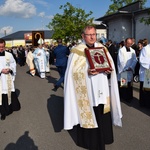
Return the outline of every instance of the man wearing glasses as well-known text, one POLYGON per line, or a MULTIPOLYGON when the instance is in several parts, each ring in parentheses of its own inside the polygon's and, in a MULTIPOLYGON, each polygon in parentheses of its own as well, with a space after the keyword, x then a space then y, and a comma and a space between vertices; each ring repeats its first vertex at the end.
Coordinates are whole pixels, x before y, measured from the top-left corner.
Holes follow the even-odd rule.
POLYGON ((75 130, 77 134, 77 145, 84 148, 88 149, 101 150, 105 150, 105 144, 113 143, 113 135, 112 124, 119 126, 123 126, 121 120, 122 114, 120 104, 119 94, 117 86, 117 81, 114 64, 112 59, 107 49, 101 44, 95 41, 97 40, 96 34, 96 30, 94 26, 86 26, 83 31, 81 37, 82 35, 83 42, 71 50, 71 54, 69 55, 67 69, 65 74, 64 91, 64 130, 75 130), (110 62, 113 69, 111 70, 107 70, 104 72, 99 72, 93 69, 88 69, 90 68, 89 64, 85 55, 85 48, 93 48, 95 47, 104 47, 107 54, 110 62), (107 74, 110 74, 110 78, 109 80, 107 74))

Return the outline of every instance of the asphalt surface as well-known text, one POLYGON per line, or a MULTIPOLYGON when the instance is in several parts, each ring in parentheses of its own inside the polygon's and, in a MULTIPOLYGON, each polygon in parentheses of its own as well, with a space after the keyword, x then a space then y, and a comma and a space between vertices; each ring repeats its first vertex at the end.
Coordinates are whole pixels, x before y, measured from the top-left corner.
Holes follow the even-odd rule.
MULTIPOLYGON (((6 117, 6 120, 2 121, 0 119, 0 150, 84 150, 84 149, 77 147, 75 143, 75 134, 63 130, 63 88, 59 88, 57 92, 52 91, 53 83, 57 81, 58 75, 55 66, 51 66, 51 72, 47 74, 47 79, 41 79, 37 76, 33 77, 29 75, 27 66, 22 66, 24 67, 17 66, 17 74, 15 84, 17 94, 18 94, 21 105, 21 110, 10 115, 6 117)), ((150 110, 144 108, 140 108, 138 102, 138 83, 134 83, 134 100, 129 104, 121 101, 123 116, 122 123, 123 121, 123 127, 113 127, 114 133, 114 143, 106 146, 106 150, 150 150, 150 141, 149 143, 150 135, 150 110)))

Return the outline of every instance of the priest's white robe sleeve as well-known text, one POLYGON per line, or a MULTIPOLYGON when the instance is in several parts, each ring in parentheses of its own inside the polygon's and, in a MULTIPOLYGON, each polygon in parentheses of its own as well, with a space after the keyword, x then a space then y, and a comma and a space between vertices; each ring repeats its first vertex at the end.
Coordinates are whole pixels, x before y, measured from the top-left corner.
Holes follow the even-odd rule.
POLYGON ((150 51, 149 53, 150 49, 150 46, 149 45, 145 47, 141 50, 139 58, 139 61, 142 67, 146 69, 150 69, 150 55, 149 57, 150 53, 149 55, 150 51), (148 46, 149 46, 149 47, 148 48, 148 46))

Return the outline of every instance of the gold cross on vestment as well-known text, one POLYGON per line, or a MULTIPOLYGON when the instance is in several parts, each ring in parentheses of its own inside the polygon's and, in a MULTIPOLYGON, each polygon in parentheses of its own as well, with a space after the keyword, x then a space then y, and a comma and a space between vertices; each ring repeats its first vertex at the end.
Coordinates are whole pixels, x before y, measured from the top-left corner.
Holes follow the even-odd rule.
POLYGON ((103 91, 102 93, 99 89, 98 92, 98 97, 100 97, 103 93, 103 91))

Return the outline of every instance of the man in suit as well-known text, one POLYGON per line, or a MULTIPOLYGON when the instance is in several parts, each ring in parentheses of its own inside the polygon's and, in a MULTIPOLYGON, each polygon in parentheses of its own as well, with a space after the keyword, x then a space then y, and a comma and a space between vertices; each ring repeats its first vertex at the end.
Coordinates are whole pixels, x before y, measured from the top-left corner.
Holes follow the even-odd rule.
POLYGON ((57 91, 57 89, 62 85, 60 84, 64 82, 64 78, 67 65, 67 63, 69 52, 70 52, 68 47, 67 46, 63 46, 62 43, 62 39, 59 38, 57 41, 58 45, 54 50, 54 56, 56 60, 55 64, 58 70, 58 72, 60 76, 60 77, 56 83, 55 85, 54 83, 54 87, 53 91, 57 91))
POLYGON ((19 62, 18 62, 20 66, 24 66, 25 64, 25 50, 23 46, 21 44, 20 47, 19 47, 17 52, 19 60, 19 62))

